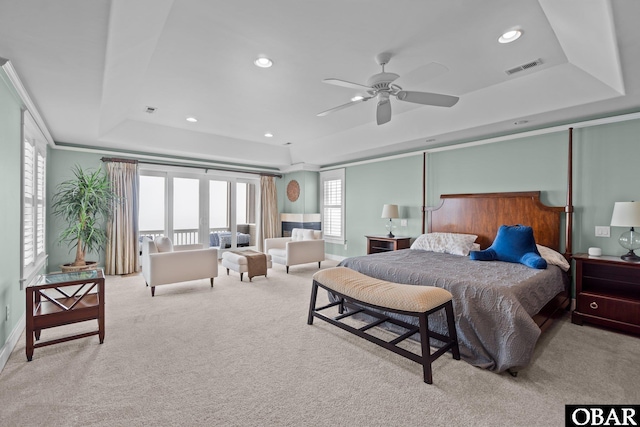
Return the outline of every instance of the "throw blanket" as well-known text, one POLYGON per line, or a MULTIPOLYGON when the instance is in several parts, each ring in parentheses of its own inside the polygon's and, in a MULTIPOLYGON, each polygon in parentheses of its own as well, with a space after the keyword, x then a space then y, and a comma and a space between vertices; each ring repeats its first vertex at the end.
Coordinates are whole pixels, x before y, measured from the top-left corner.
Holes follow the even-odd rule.
POLYGON ((250 279, 256 276, 267 275, 267 259, 266 254, 259 252, 251 250, 246 250, 242 251, 230 251, 238 255, 244 256, 247 260, 248 276, 250 279))

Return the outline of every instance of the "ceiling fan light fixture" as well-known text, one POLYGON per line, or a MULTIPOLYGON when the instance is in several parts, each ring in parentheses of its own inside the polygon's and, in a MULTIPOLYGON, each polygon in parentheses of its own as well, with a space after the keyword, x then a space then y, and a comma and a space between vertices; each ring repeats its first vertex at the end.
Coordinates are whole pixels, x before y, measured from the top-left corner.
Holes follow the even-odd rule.
POLYGON ((523 33, 523 31, 519 29, 515 29, 504 32, 498 39, 499 43, 505 44, 508 43, 515 41, 521 37, 523 33))
POLYGON ((255 65, 261 68, 269 68, 273 65, 273 61, 266 57, 258 57, 254 62, 255 65))

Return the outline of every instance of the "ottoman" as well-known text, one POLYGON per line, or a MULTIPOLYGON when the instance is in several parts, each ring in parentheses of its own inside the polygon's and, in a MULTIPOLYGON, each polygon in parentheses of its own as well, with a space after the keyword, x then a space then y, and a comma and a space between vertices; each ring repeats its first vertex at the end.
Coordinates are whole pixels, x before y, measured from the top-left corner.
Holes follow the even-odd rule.
POLYGON ((272 267, 271 255, 251 250, 247 250, 243 251, 224 251, 222 254, 222 266, 227 269, 227 275, 230 269, 239 273, 241 281, 243 280, 243 274, 248 272, 249 280, 251 281, 253 277, 261 275, 267 276, 266 270, 272 267), (266 261, 266 266, 262 263, 266 261))

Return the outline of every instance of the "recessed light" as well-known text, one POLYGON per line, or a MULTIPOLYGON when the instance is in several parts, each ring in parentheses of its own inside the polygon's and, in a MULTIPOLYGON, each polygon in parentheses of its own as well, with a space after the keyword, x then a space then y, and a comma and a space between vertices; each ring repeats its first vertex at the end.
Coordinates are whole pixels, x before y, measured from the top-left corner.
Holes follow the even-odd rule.
POLYGON ((261 68, 268 68, 272 66, 273 65, 273 61, 266 57, 258 57, 254 62, 255 65, 261 68))
POLYGON ((189 122, 190 122, 194 123, 198 121, 195 117, 188 117, 185 119, 189 122))
POLYGON ((352 103, 353 102, 355 102, 363 99, 365 98, 361 95, 357 95, 351 98, 352 103))
POLYGON ((267 132, 263 135, 268 138, 271 138, 275 135, 271 134, 273 133, 267 132))
POLYGON ((510 43, 520 38, 523 33, 522 30, 516 29, 515 30, 511 30, 504 33, 498 38, 499 43, 510 43))

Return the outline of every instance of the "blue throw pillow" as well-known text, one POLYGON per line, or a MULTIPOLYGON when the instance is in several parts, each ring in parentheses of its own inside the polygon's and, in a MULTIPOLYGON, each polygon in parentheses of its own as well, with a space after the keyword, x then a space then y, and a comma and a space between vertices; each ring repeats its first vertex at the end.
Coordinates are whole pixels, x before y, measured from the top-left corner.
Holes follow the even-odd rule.
POLYGON ((499 229, 492 245, 487 249, 480 251, 470 251, 470 259, 483 261, 496 260, 523 264, 529 267, 539 269, 546 269, 547 263, 545 259, 541 257, 537 249, 533 234, 532 228, 528 226, 518 225, 512 226, 502 225, 499 229))

